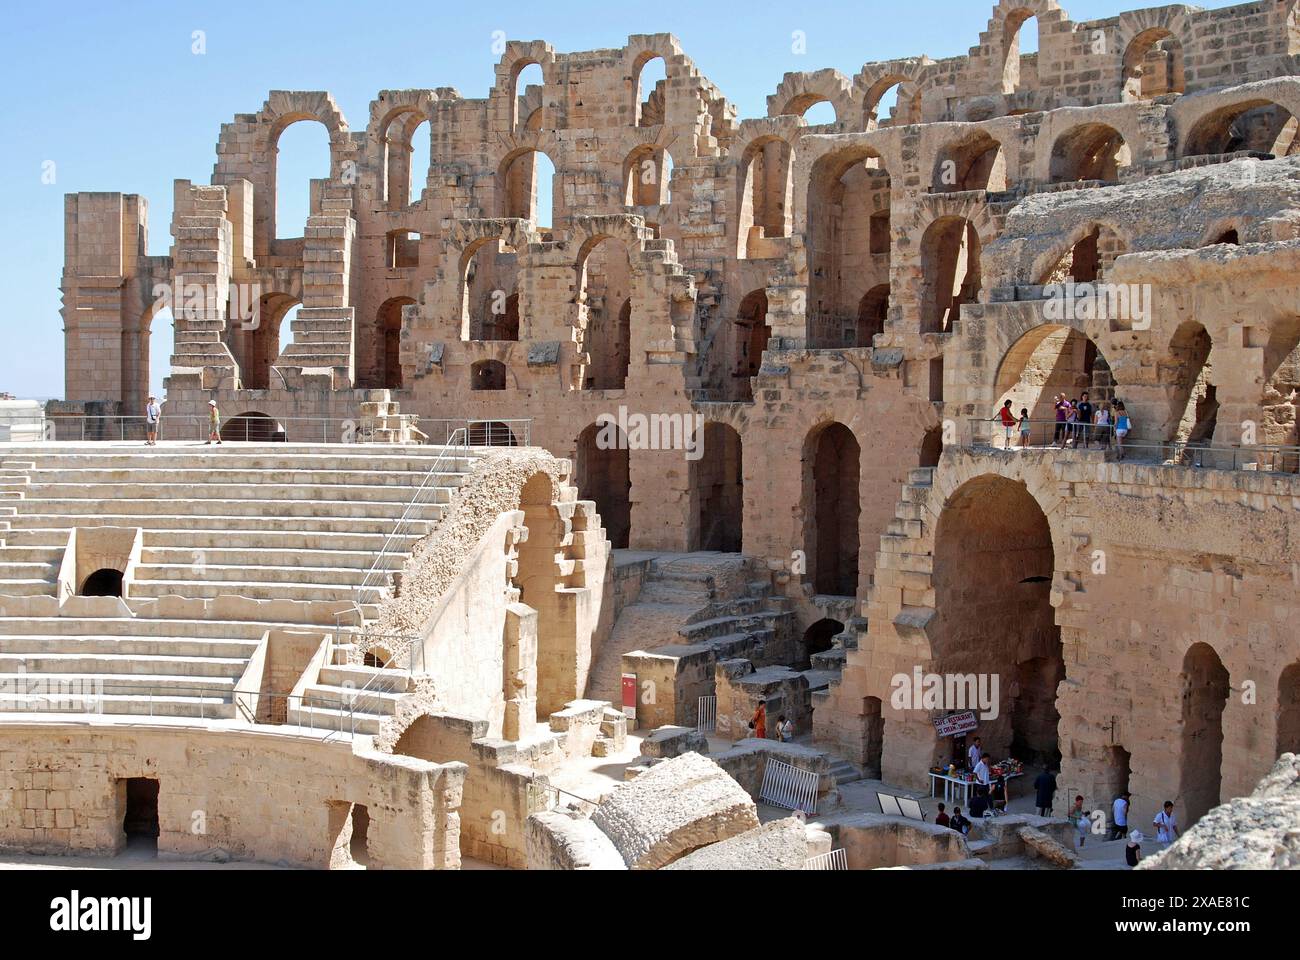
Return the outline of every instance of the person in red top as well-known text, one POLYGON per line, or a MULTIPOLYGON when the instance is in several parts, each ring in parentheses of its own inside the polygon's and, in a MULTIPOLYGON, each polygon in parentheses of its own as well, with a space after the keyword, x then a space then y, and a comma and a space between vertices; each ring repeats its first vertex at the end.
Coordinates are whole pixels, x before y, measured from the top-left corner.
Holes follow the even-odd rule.
POLYGON ((1012 410, 1012 401, 1008 398, 999 412, 999 419, 1004 429, 1005 437, 1005 446, 1009 448, 1013 437, 1013 432, 1017 426, 1018 422, 1012 410))
POLYGON ((753 737, 764 739, 766 738, 766 715, 765 702, 760 702, 749 724, 753 737))

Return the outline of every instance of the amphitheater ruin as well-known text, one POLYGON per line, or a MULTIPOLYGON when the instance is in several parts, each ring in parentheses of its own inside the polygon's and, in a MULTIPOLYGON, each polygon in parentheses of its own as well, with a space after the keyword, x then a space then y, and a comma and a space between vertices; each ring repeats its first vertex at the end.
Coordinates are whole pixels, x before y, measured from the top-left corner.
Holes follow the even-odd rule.
POLYGON ((68 194, 62 293, 67 394, 44 408, 44 440, 5 444, 0 482, 0 847, 36 854, 112 854, 150 834, 160 855, 322 867, 708 869, 721 866, 984 867, 997 860, 1072 866, 1071 800, 1101 811, 1125 791, 1142 826, 1173 798, 1185 830, 1300 754, 1300 438, 1300 0, 1262 0, 1210 11, 1178 4, 1077 22, 1054 0, 1002 0, 966 56, 869 62, 852 78, 830 69, 784 75, 760 117, 743 119, 669 34, 634 35, 620 48, 561 54, 544 42, 507 42, 485 99, 446 88, 378 91, 357 131, 326 92, 271 91, 261 108, 221 124, 211 182, 175 181, 170 255, 147 255, 148 201, 139 194, 68 194), (1046 766, 1060 769, 1050 817, 1019 813, 978 822, 968 837, 933 825, 932 773, 954 760, 945 703, 899 703, 900 676, 995 677, 998 702, 978 722, 984 750, 1025 765, 1015 796, 1046 766), (325 125, 330 176, 313 182, 306 224, 277 224, 277 141, 292 123, 325 125), (1123 450, 1058 437, 1054 397, 1123 401, 1133 423, 1123 450), (176 330, 158 446, 144 446, 150 326, 166 307, 176 330), (1027 412, 1028 443, 994 419, 1005 401, 1027 412), (924 804, 926 822, 887 811, 878 792, 924 804), (224 415, 221 446, 204 444, 211 401, 224 415), (554 168, 551 210, 537 209, 544 160, 554 168), (1039 51, 1021 54, 1019 36, 1035 17, 1039 51), (835 120, 812 126, 804 114, 829 103, 835 120), (412 169, 419 139, 430 142, 429 169, 412 169), (781 802, 786 791, 812 781, 808 801, 781 802), (760 703, 767 707, 766 737, 748 725, 760 703), (641 82, 656 59, 665 79, 641 82))

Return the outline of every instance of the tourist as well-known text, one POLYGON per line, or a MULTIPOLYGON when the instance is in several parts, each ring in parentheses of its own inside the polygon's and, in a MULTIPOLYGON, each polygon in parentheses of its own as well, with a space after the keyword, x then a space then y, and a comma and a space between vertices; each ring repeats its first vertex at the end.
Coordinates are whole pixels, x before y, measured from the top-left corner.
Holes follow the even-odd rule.
POLYGON ((760 701, 749 723, 749 727, 753 737, 761 739, 766 739, 766 709, 764 701, 760 701))
POLYGON ((147 398, 145 413, 147 436, 146 445, 156 445, 160 412, 160 407, 155 396, 151 395, 147 398))
POLYGON ((1072 445, 1077 448, 1077 427, 1078 413, 1076 404, 1074 402, 1067 400, 1065 432, 1065 440, 1063 447, 1072 445))
POLYGON ((1121 792, 1113 802, 1113 821, 1112 832, 1109 838, 1111 840, 1122 839, 1128 832, 1128 825, 1127 821, 1131 794, 1127 792, 1121 792))
POLYGON ((1144 838, 1143 834, 1138 829, 1129 834, 1129 841, 1126 846, 1125 855, 1127 865, 1132 868, 1136 867, 1141 859, 1141 844, 1144 838))
POLYGON ((1031 446, 1031 423, 1028 409, 1022 407, 1019 424, 1020 440, 1022 448, 1027 448, 1031 446))
POLYGON ((1131 420, 1122 401, 1117 401, 1115 407, 1115 431, 1117 454, 1118 459, 1122 460, 1124 456, 1124 441, 1131 429, 1131 420))
POLYGON ((989 804, 991 781, 989 762, 991 758, 988 753, 983 753, 974 770, 975 780, 973 797, 970 802, 971 815, 978 818, 983 816, 989 804))
POLYGON ((1078 845, 1081 850, 1086 842, 1086 838, 1091 828, 1091 820, 1090 813, 1083 809, 1084 799, 1082 795, 1076 795, 1073 805, 1067 815, 1067 819, 1075 825, 1078 836, 1078 845))
MULTIPOLYGON (((1089 393, 1085 391, 1081 394, 1079 402, 1076 408, 1076 416, 1078 437, 1082 439, 1084 448, 1089 448, 1092 437, 1092 426, 1095 414, 1095 408, 1090 400, 1089 393)), ((1076 448, 1078 445, 1078 439, 1076 439, 1076 448)))
POLYGON ((1000 776, 993 779, 989 792, 990 808, 989 812, 993 815, 1005 814, 1008 801, 1006 779, 1000 776))
POLYGON ((1112 414, 1109 402, 1105 402, 1099 408, 1096 415, 1096 423, 1097 427, 1096 434, 1099 444, 1108 449, 1111 444, 1112 414))
POLYGON ((1056 778, 1051 768, 1045 768, 1035 780, 1034 785, 1036 792, 1036 805, 1039 816, 1046 817, 1050 816, 1057 784, 1056 778))
POLYGON ((1005 447, 1010 448, 1012 444, 1013 431, 1017 424, 1017 421, 1012 410, 1012 402, 1009 398, 1004 403, 998 415, 1004 430, 1005 447))
POLYGON ((1153 821, 1153 825, 1157 828, 1156 837, 1157 842, 1166 845, 1173 843, 1179 835, 1179 831, 1174 813, 1174 805, 1172 801, 1166 801, 1161 812, 1157 814, 1153 821))
POLYGON ((793 739, 793 724, 784 714, 778 715, 778 721, 776 729, 778 734, 778 739, 782 742, 791 742, 793 739))
POLYGON ((218 405, 216 400, 209 400, 209 437, 206 443, 210 444, 215 441, 218 445, 222 443, 220 435, 221 419, 218 405))
POLYGON ((1053 445, 1064 447, 1066 438, 1067 422, 1070 404, 1063 393, 1056 395, 1054 402, 1056 424, 1053 439, 1053 445))
POLYGON ((954 830, 964 835, 968 834, 971 828, 971 821, 962 815, 961 807, 954 807, 954 812, 948 823, 949 828, 954 830))
POLYGON ((968 768, 973 772, 978 765, 982 754, 983 754, 981 737, 976 736, 967 752, 968 768))
MULTIPOLYGON (((946 811, 946 805, 941 802, 938 805, 938 812, 935 821, 935 825, 943 827, 950 827, 950 818, 946 811)), ((956 809, 959 813, 960 808, 956 809)))

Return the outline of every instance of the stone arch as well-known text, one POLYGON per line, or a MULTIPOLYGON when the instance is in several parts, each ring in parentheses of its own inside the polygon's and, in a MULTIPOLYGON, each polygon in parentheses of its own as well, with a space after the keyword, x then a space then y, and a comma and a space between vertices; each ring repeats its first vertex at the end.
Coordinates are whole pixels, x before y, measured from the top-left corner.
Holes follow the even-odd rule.
POLYGON ((804 541, 808 580, 819 595, 856 596, 859 573, 859 540, 861 449, 853 430, 838 421, 828 421, 815 426, 805 438, 802 457, 804 541))
POLYGON ((746 142, 738 154, 737 209, 737 255, 743 259, 764 253, 762 240, 790 236, 793 207, 793 150, 790 140, 774 131, 760 133, 746 142))
POLYGON ((1276 755, 1287 753, 1300 754, 1300 661, 1289 665, 1279 674, 1277 694, 1278 698, 1276 717, 1276 755))
MULTIPOLYGON (((537 155, 542 155, 558 173, 559 167, 555 160, 559 154, 559 145, 549 131, 526 131, 511 148, 506 151, 498 165, 495 186, 497 211, 498 217, 527 220, 537 227, 543 226, 544 211, 537 209, 538 173, 537 155)), ((562 191, 552 191, 552 208, 549 212, 550 226, 557 226, 564 215, 562 191)))
POLYGON ((667 91, 672 89, 674 81, 689 76, 690 63, 682 55, 681 46, 671 34, 631 35, 623 51, 622 62, 627 85, 627 96, 630 109, 631 127, 645 127, 663 124, 668 110, 667 91), (656 59, 661 59, 664 64, 664 91, 649 91, 643 100, 640 89, 640 77, 645 65, 656 59), (645 108, 648 103, 654 108, 647 114, 645 108))
POLYGON ((87 575, 78 589, 78 596, 97 597, 123 597, 124 571, 113 568, 100 568, 87 575))
POLYGON ((1194 320, 1186 320, 1178 326, 1171 337, 1166 355, 1172 368, 1163 375, 1169 385, 1170 403, 1168 426, 1162 439, 1181 443, 1206 444, 1213 442, 1219 405, 1211 360, 1214 346, 1212 337, 1202 324, 1194 320))
POLYGON ((625 206, 640 207, 664 205, 671 201, 670 178, 673 162, 669 151, 656 144, 646 143, 633 148, 623 162, 623 197, 625 206))
POLYGON ((854 79, 854 89, 859 92, 858 99, 861 105, 861 130, 870 131, 882 125, 901 125, 920 122, 922 117, 922 83, 928 68, 933 62, 927 57, 896 60, 867 65, 854 79), (879 107, 886 94, 895 86, 899 87, 896 106, 891 118, 883 123, 878 115, 879 107))
POLYGON ((753 400, 752 378, 757 376, 761 368, 762 356, 770 338, 771 330, 767 322, 768 300, 766 288, 758 288, 745 295, 737 309, 733 326, 734 334, 732 345, 732 369, 727 391, 729 399, 745 402, 753 400))
POLYGON ((1184 658, 1181 674, 1182 700, 1180 731, 1181 737, 1180 794, 1185 815, 1181 820, 1184 830, 1221 801, 1224 729, 1223 714, 1231 691, 1229 674, 1218 653, 1207 643, 1199 642, 1191 645, 1184 658))
POLYGON ((232 324, 228 330, 229 344, 240 370, 240 384, 243 389, 265 390, 272 386, 272 371, 280 355, 281 327, 288 312, 301 303, 301 293, 272 292, 263 294, 259 300, 256 324, 232 324))
MULTIPOLYGON (((987 751, 997 757, 1014 753, 1019 759, 1050 763, 1059 757, 1056 689, 1066 673, 1059 628, 1050 596, 1059 553, 1048 513, 1023 482, 997 474, 981 474, 965 481, 945 498, 934 526, 933 575, 935 614, 926 631, 931 641, 929 672, 947 675, 996 675, 1002 678, 997 718, 983 718, 979 730, 987 751)), ((933 761, 946 760, 943 744, 935 742, 933 761)))
POLYGON ((516 131, 527 118, 520 113, 519 102, 520 96, 517 88, 520 74, 529 66, 536 65, 542 69, 544 85, 549 86, 555 82, 553 75, 556 57, 550 45, 542 41, 508 41, 495 70, 497 80, 490 97, 502 106, 504 112, 498 115, 502 121, 500 129, 516 131))
POLYGON ((1129 251, 1128 237, 1110 222, 1090 220, 1072 227, 1059 244, 1032 261, 1027 277, 1031 283, 1047 285, 1069 282, 1088 283, 1100 281, 1119 256, 1129 251))
POLYGON ((588 358, 582 381, 583 389, 611 390, 624 388, 630 367, 635 252, 643 247, 642 227, 619 218, 602 218, 602 224, 593 224, 592 233, 575 230, 570 242, 578 245, 575 285, 578 314, 576 325, 581 335, 580 349, 588 358), (603 219, 614 220, 613 229, 607 230, 603 219))
MULTIPOLYGON (((1294 447, 1300 444, 1300 317, 1294 316, 1273 324, 1264 349, 1262 406, 1263 412, 1259 440, 1262 444, 1294 447)), ((1300 465, 1294 455, 1282 457, 1284 472, 1300 472, 1300 465)))
POLYGON ((486 333, 494 324, 490 319, 500 287, 494 285, 498 271, 496 260, 505 254, 512 232, 503 230, 502 221, 484 221, 474 223, 474 229, 466 229, 468 221, 461 221, 461 230, 448 243, 447 254, 457 256, 456 278, 459 290, 461 340, 487 340, 486 333))
POLYGON ((243 411, 223 422, 220 435, 223 441, 256 442, 261 443, 270 442, 276 439, 275 434, 285 432, 283 425, 270 415, 257 411, 243 411))
POLYGON ((891 271, 893 182, 882 155, 868 143, 861 142, 820 156, 812 163, 807 190, 805 231, 809 284, 807 312, 807 335, 810 346, 840 346, 856 338, 862 297, 871 289, 889 281, 891 271))
POLYGON ((767 98, 768 116, 796 115, 802 117, 812 105, 823 102, 829 103, 834 110, 837 124, 850 120, 856 115, 852 82, 838 71, 829 68, 813 72, 788 72, 775 92, 767 98))
POLYGON ((483 359, 472 363, 470 370, 470 390, 475 391, 499 391, 507 389, 508 370, 504 363, 495 359, 483 359))
POLYGON ((412 170, 415 137, 422 126, 428 122, 432 136, 433 118, 433 105, 439 98, 433 90, 412 91, 385 91, 372 103, 367 135, 374 148, 375 170, 377 179, 375 194, 386 210, 407 209, 413 186, 427 181, 428 171, 412 170))
POLYGON ((1114 379, 1108 362, 1095 341, 1077 327, 1057 324, 1041 324, 1026 331, 1005 351, 999 362, 994 381, 994 397, 988 411, 989 416, 1007 400, 1011 400, 1014 414, 1018 419, 1025 408, 1036 427, 1031 432, 1031 443, 1058 442, 1066 438, 1057 436, 1051 424, 1055 418, 1054 398, 1061 392, 1073 401, 1086 391, 1094 406, 1114 400, 1114 379))
POLYGON ((994 193, 1005 191, 1008 187, 1006 156, 1003 143, 985 130, 976 130, 942 147, 936 155, 930 193, 937 193, 979 190, 994 193))
POLYGON ((1049 159, 1048 176, 1051 183, 1067 183, 1089 181, 1113 182, 1119 180, 1119 171, 1129 166, 1135 160, 1132 149, 1120 131, 1104 122, 1085 122, 1070 128, 1057 136, 1053 143, 1049 159))
POLYGON ((356 346, 357 360, 357 387, 363 389, 400 389, 402 385, 402 372, 400 356, 400 344, 404 307, 417 304, 415 299, 407 295, 387 298, 377 309, 373 323, 359 329, 356 346))
POLYGON ((579 435, 575 443, 574 482, 578 489, 580 499, 594 502, 611 545, 615 548, 628 548, 631 541, 631 504, 632 492, 627 437, 612 419, 608 418, 588 426, 579 435))
POLYGON ((804 632, 802 640, 804 656, 800 660, 801 669, 809 669, 811 665, 811 658, 815 655, 832 649, 834 642, 834 638, 844 631, 845 627, 844 622, 828 617, 823 617, 808 626, 804 632))
POLYGON ((858 306, 856 342, 852 345, 860 347, 872 347, 875 335, 883 335, 888 318, 891 295, 891 285, 887 282, 873 287, 864 294, 858 306))
POLYGON ((960 305, 978 302, 982 286, 981 259, 982 243, 975 223, 965 216, 950 214, 932 220, 922 235, 920 249, 922 278, 921 301, 921 333, 948 332, 959 317, 960 305))
POLYGON ((1030 20, 1035 20, 1041 25, 1040 14, 1057 7, 1055 3, 1036 3, 1031 0, 1005 0, 994 9, 987 33, 993 48, 993 63, 997 71, 993 85, 1003 94, 1014 94, 1022 87, 1021 35, 1024 27, 1030 20))
POLYGON ((1261 97, 1248 99, 1207 111, 1196 117, 1181 118, 1187 132, 1182 143, 1181 157, 1225 154, 1246 151, 1284 156, 1300 154, 1300 139, 1297 135, 1298 116, 1292 110, 1273 100, 1261 97))
POLYGON ((708 420, 704 426, 702 456, 694 465, 698 495, 698 550, 738 553, 743 550, 743 448, 741 436, 732 425, 708 420))
POLYGON ((1121 99, 1125 101, 1148 100, 1167 95, 1184 93, 1186 89, 1184 47, 1180 37, 1165 26, 1152 26, 1135 35, 1126 45, 1122 61, 1122 82, 1121 99))

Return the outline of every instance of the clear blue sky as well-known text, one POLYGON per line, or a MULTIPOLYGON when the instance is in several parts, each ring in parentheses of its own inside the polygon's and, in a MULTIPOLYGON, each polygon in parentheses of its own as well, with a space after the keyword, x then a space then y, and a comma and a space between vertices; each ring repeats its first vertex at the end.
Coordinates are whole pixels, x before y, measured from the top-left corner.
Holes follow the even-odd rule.
MULTIPOLYGON (((757 0, 747 3, 538 2, 446 3, 391 0, 385 3, 210 0, 69 1, 7 3, 0 35, 0 142, 7 172, 0 245, 6 348, 0 356, 0 388, 25 398, 63 396, 63 349, 58 285, 63 258, 63 194, 80 190, 143 193, 150 203, 149 254, 167 254, 173 179, 209 182, 220 123, 259 110, 269 89, 330 90, 355 131, 365 128, 369 102, 379 89, 454 86, 465 97, 485 97, 493 81, 492 32, 518 40, 543 39, 562 52, 621 46, 631 33, 670 32, 746 118, 766 114, 765 101, 785 72, 833 67, 852 77, 865 62, 926 53, 935 58, 964 54, 975 44, 994 6, 993 0, 858 0, 793 4, 757 0), (806 34, 806 54, 792 53, 791 35, 798 29, 806 34), (192 54, 192 34, 205 32, 206 54, 192 54), (42 182, 52 160, 55 183, 42 182)), ((292 184, 279 215, 290 224, 306 221, 307 177, 323 175, 318 124, 297 124, 282 141, 280 182, 292 184)), ((1151 4, 1135 0, 1077 0, 1063 4, 1075 20, 1103 17, 1151 4)), ((170 330, 154 332, 153 384, 160 384, 170 353, 170 330)), ((1227 0, 1200 0, 1199 7, 1232 6, 1227 0)))

